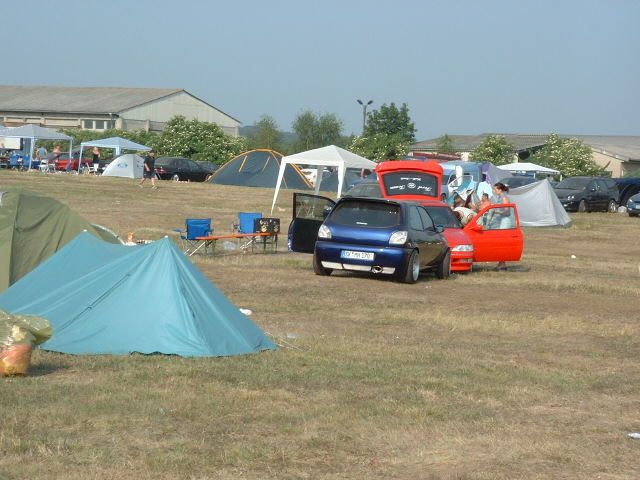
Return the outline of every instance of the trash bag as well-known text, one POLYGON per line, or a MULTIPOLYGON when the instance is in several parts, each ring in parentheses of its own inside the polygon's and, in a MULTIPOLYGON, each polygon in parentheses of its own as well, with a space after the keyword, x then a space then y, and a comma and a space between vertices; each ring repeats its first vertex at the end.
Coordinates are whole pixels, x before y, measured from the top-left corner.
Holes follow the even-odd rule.
POLYGON ((0 309, 0 376, 26 375, 29 367, 33 346, 41 344, 51 338, 52 332, 51 324, 44 318, 26 315, 12 315, 0 309))

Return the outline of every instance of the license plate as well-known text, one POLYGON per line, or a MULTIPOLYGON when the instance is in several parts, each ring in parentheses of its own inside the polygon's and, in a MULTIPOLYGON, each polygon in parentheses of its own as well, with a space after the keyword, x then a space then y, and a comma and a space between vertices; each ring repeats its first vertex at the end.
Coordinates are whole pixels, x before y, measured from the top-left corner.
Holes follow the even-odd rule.
POLYGON ((356 251, 342 250, 341 253, 341 258, 350 259, 367 260, 371 261, 374 260, 374 252, 364 252, 356 251))

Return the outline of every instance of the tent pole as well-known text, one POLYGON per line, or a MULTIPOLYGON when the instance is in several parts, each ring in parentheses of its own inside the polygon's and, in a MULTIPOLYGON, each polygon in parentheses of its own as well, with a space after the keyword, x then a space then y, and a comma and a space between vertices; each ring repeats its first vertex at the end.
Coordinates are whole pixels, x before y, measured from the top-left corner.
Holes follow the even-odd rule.
POLYGON ((29 157, 29 166, 28 170, 30 171, 31 170, 33 155, 34 151, 35 137, 33 137, 28 140, 30 140, 29 157))
POLYGON ((281 160, 280 165, 280 169, 278 175, 278 177, 275 189, 271 209, 271 214, 273 214, 273 210, 275 206, 281 183, 283 179, 286 166, 288 162, 286 161, 284 157, 282 157, 281 160))

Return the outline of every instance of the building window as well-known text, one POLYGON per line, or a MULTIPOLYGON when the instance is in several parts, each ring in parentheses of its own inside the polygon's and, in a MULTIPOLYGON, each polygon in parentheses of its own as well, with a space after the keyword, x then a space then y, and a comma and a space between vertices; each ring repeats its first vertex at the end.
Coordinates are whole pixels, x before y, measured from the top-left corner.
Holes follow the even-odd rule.
POLYGON ((113 128, 115 128, 115 120, 82 120, 82 128, 88 130, 103 130, 113 128))

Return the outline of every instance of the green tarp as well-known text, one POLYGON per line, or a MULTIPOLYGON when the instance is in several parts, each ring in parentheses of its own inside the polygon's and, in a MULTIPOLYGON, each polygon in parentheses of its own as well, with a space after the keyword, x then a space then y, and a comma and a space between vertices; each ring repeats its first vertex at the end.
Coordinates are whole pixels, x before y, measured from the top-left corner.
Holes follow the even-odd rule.
POLYGON ((140 247, 108 244, 87 233, 82 233, 72 242, 0 295, 0 308, 15 314, 37 315, 48 319, 53 327, 53 337, 40 348, 71 354, 96 354, 159 353, 186 356, 222 356, 244 354, 266 349, 276 349, 275 345, 253 321, 246 316, 167 238, 140 247))
POLYGON ((52 198, 22 189, 0 190, 0 293, 28 273, 78 235, 85 230, 109 242, 118 243, 117 237, 99 228, 95 227, 65 205, 52 198))

